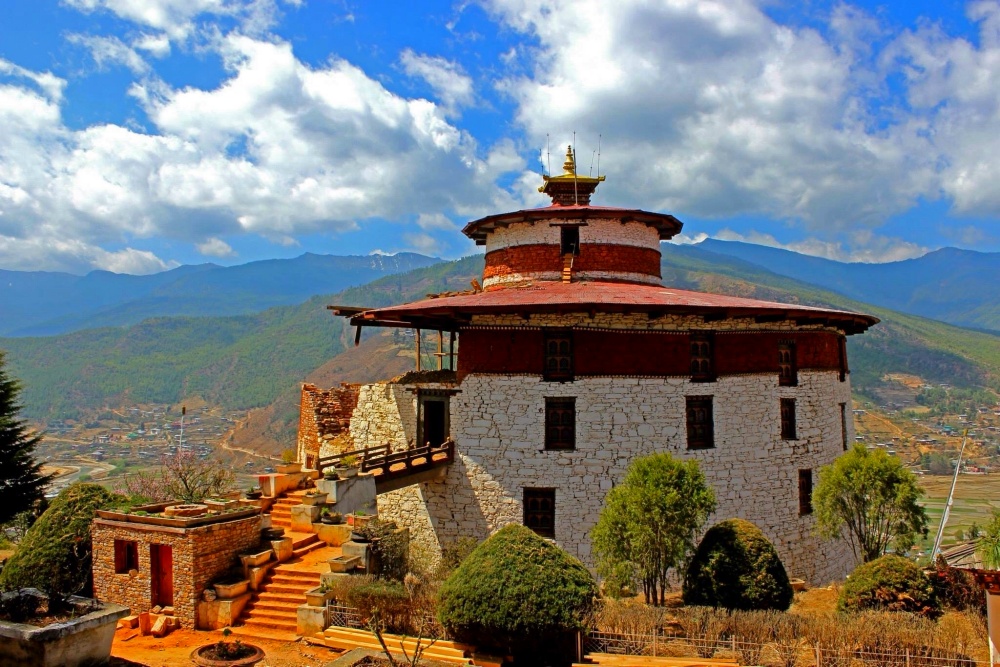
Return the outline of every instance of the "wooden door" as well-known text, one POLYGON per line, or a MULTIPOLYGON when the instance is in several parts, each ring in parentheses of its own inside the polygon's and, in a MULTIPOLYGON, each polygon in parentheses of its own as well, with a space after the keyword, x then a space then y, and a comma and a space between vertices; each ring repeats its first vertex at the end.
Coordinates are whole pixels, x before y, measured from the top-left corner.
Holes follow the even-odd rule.
POLYGON ((151 603, 152 606, 173 606, 173 570, 172 547, 168 545, 152 544, 150 548, 151 603))

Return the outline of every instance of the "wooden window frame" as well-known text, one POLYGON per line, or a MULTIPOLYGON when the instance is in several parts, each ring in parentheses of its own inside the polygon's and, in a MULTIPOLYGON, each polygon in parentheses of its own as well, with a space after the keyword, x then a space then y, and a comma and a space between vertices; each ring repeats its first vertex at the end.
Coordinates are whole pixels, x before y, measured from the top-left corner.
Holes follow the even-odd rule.
POLYGON ((544 446, 545 450, 555 450, 562 451, 575 450, 575 424, 576 420, 575 397, 545 397, 545 429, 544 446), (570 417, 570 424, 556 424, 555 420, 564 418, 568 413, 570 417))
POLYGON ((813 514, 813 507, 811 498, 813 490, 813 473, 812 469, 798 469, 798 488, 799 516, 807 516, 813 514))
POLYGON ((715 448, 714 435, 714 409, 712 396, 687 396, 686 404, 687 449, 691 450, 710 449, 715 448), (707 419, 698 419, 698 410, 707 410, 707 419))
POLYGON ((522 492, 523 516, 523 524, 541 537, 550 538, 555 538, 556 498, 556 488, 541 488, 525 487, 522 492), (547 503, 548 507, 543 507, 547 503))
POLYGON ((560 225, 560 254, 564 256, 568 254, 576 256, 580 255, 580 225, 560 225), (575 235, 575 244, 572 244, 571 252, 567 252, 567 246, 571 244, 572 239, 566 239, 570 234, 575 235))
POLYGON ((138 542, 134 540, 128 540, 114 539, 114 565, 116 574, 127 574, 133 570, 138 571, 138 542))
POLYGON ((797 429, 796 400, 793 398, 779 398, 780 409, 781 439, 793 441, 797 439, 797 429))
POLYGON ((716 380, 715 373, 714 354, 715 350, 714 337, 709 333, 699 333, 691 335, 690 346, 690 374, 692 382, 712 382, 716 380))
MULTIPOLYGON (((421 446, 425 444, 425 429, 424 424, 425 414, 424 405, 428 402, 440 402, 444 403, 444 429, 446 442, 451 437, 450 430, 450 400, 455 391, 447 389, 442 390, 438 389, 431 389, 417 388, 417 446, 421 446)), ((442 443, 431 443, 436 446, 442 443)))
POLYGON ((839 403, 841 424, 842 446, 844 452, 848 451, 848 441, 847 404, 844 402, 839 403))
POLYGON ((798 385, 796 347, 794 341, 779 342, 778 348, 779 386, 791 386, 793 387, 798 385))
POLYGON ((572 382, 574 378, 574 343, 571 329, 560 329, 551 331, 545 331, 543 339, 543 380, 550 382, 572 382), (550 361, 555 360, 557 368, 560 364, 558 360, 566 358, 568 370, 560 370, 558 367, 555 371, 550 369, 550 361), (552 345, 559 345, 564 342, 569 348, 565 353, 561 350, 553 352, 552 345))

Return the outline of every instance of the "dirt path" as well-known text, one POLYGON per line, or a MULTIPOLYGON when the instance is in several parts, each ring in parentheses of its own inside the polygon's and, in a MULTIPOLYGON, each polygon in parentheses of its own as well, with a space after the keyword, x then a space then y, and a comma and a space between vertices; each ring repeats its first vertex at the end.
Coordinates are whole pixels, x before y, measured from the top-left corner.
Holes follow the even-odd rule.
MULTIPOLYGON (((222 639, 221 633, 184 630, 177 630, 162 638, 136 636, 126 640, 136 630, 117 630, 112 649, 111 667, 191 667, 190 653, 196 648, 222 639)), ((322 667, 337 658, 341 654, 331 649, 311 646, 301 642, 278 642, 262 640, 250 640, 265 651, 266 657, 257 667, 322 667)))

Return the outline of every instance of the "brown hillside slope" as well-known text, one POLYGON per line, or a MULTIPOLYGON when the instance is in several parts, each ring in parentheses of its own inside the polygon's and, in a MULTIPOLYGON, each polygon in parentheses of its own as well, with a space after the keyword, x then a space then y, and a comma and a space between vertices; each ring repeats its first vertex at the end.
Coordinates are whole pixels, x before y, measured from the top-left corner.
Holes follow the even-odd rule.
MULTIPOLYGON (((382 330, 366 337, 358 347, 351 346, 344 352, 334 357, 305 377, 303 381, 325 388, 335 386, 342 382, 367 383, 391 378, 414 368, 415 363, 412 339, 404 339, 398 332, 382 330)), ((285 390, 276 401, 267 407, 251 410, 247 418, 236 430, 229 446, 256 451, 267 456, 278 456, 284 449, 294 448, 298 419, 300 386, 296 385, 285 390)))

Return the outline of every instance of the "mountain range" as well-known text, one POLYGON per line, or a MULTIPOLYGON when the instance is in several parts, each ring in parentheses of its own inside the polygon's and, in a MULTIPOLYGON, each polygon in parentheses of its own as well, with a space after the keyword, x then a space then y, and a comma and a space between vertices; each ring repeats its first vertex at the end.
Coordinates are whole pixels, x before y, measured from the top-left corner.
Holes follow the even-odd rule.
POLYGON ((767 269, 771 272, 823 287, 857 300, 966 327, 1000 331, 1000 299, 996 290, 1000 283, 1000 253, 987 253, 951 248, 943 248, 914 259, 885 263, 845 263, 797 253, 787 250, 753 244, 708 239, 697 246, 712 253, 734 257, 767 269))
POLYGON ((330 293, 370 282, 384 276, 428 266, 441 260, 412 253, 400 253, 395 255, 335 256, 306 253, 296 258, 258 261, 230 267, 207 264, 184 266, 156 274, 138 276, 97 271, 80 276, 65 273, 0 271, 0 336, 48 336, 96 327, 132 325, 151 317, 168 316, 242 315, 259 312, 275 306, 298 304, 317 294, 330 293))

